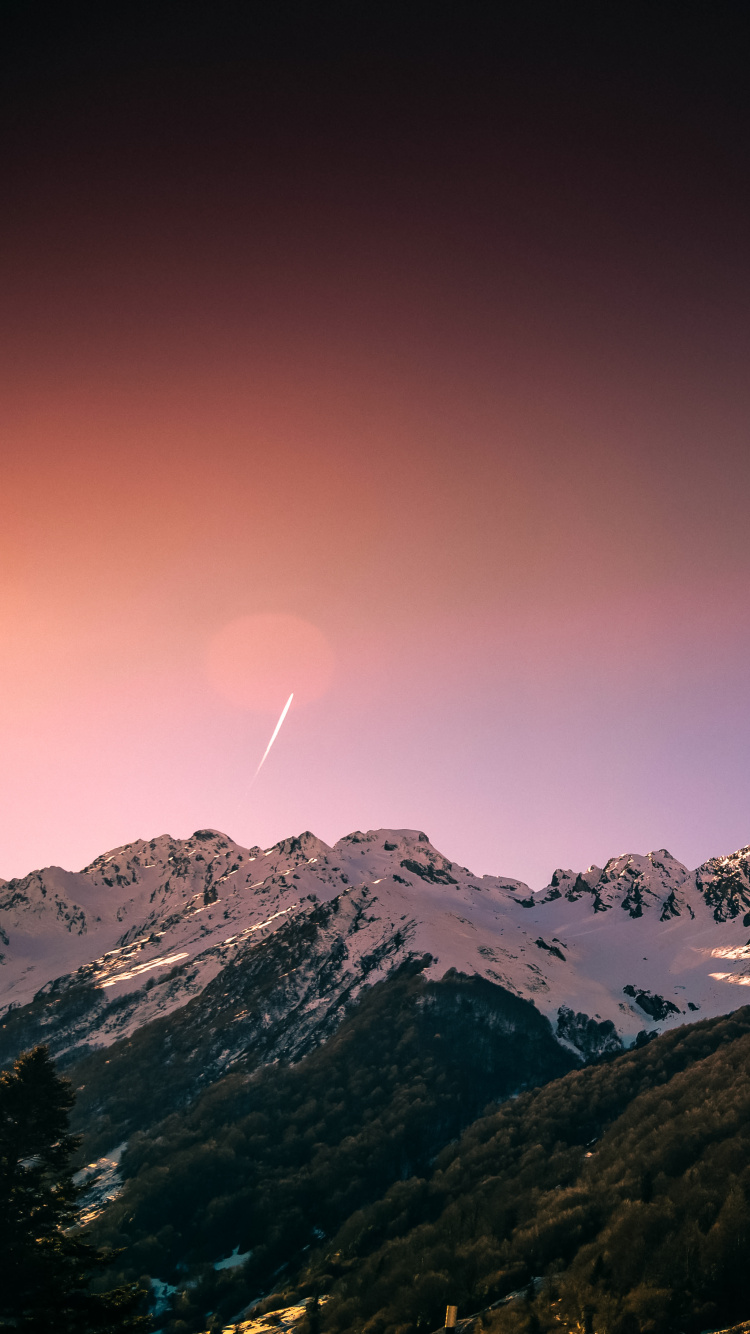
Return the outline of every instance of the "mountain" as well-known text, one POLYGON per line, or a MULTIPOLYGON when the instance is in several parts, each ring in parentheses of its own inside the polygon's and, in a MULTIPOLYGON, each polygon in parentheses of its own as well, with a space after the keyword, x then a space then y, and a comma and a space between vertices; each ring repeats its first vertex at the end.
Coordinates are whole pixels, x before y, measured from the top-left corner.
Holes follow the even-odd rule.
MULTIPOLYGON (((331 1290, 323 1324, 336 1328, 392 1326, 390 1292, 406 1291, 391 1263, 400 1248, 414 1260, 411 1234, 439 1216, 443 1157, 483 1111, 503 1103, 522 1166, 503 1188, 526 1202, 529 1229, 537 1195, 566 1185, 548 1178, 570 1136, 576 1172, 588 1124, 570 1090, 590 1090, 591 1114, 605 1128, 602 1097, 624 1110, 615 1068, 639 1071, 658 1083, 745 1031, 746 1021, 725 1020, 750 980, 750 848, 690 870, 665 852, 622 856, 581 873, 558 869, 538 894, 515 879, 473 875, 438 852, 422 832, 410 830, 355 831, 331 848, 308 832, 267 849, 241 847, 216 830, 200 830, 184 842, 167 836, 107 852, 78 874, 52 867, 1 885, 0 1064, 43 1040, 70 1074, 77 1092, 74 1128, 85 1134, 81 1172, 86 1222, 100 1241, 122 1249, 110 1281, 147 1276, 163 1334, 187 1334, 234 1318, 265 1293, 271 1303, 331 1290), (556 1088, 549 1153, 537 1113, 556 1088), (535 1166, 540 1152, 551 1160, 540 1176, 535 1166)), ((504 1152, 493 1150, 477 1180, 452 1166, 467 1262, 459 1301, 478 1306, 542 1272, 515 1239, 484 1265, 470 1230, 483 1214, 474 1186, 505 1177, 504 1152)), ((433 1282, 418 1312, 397 1327, 430 1328, 452 1276, 433 1282)), ((615 1197, 598 1195, 590 1208, 594 1224, 615 1197)))
POLYGON ((174 1047, 163 1046, 168 1020, 155 1021, 134 1036, 68 1067, 78 1090, 75 1127, 85 1131, 88 1144, 118 1144, 118 1152, 90 1164, 85 1175, 91 1193, 86 1201, 96 1240, 120 1253, 109 1284, 148 1274, 159 1294, 171 1288, 176 1303, 159 1321, 166 1334, 205 1329, 208 1312, 219 1313, 225 1324, 256 1298, 299 1271, 316 1248, 393 1183, 425 1175, 436 1155, 485 1109, 566 1072, 579 1063, 554 1038, 549 1025, 533 1005, 480 978, 455 974, 430 982, 417 962, 365 991, 330 1038, 293 1065, 280 1061, 252 1067, 253 1054, 181 1105, 174 1105, 174 1047))
MULTIPOLYGON (((93 1224, 96 1241, 121 1249, 110 1283, 151 1275, 162 1334, 229 1327, 262 1296, 266 1313, 329 1294, 319 1327, 331 1334, 414 1334, 435 1328, 449 1301, 483 1316, 470 1327, 508 1334, 596 1329, 603 1334, 699 1334, 747 1313, 750 1295, 742 1261, 750 1236, 750 1009, 687 1025, 581 1068, 558 1042, 534 1006, 481 979, 454 975, 431 983, 416 965, 367 990, 330 1039, 294 1065, 271 1064, 249 1074, 239 1067, 199 1094, 192 1104, 132 1134, 121 1160, 122 1188, 93 1224)), ((79 1109, 86 1123, 106 1104, 108 1067, 102 1051, 71 1068, 84 1081, 79 1109)), ((131 1073, 140 1071, 141 1099, 154 1072, 145 1049, 132 1048, 131 1073)))
POLYGON ((322 1244, 284 1297, 330 1292, 321 1323, 327 1334, 435 1331, 449 1301, 463 1314, 484 1311, 472 1328, 496 1334, 547 1334, 589 1330, 607 1334, 704 1334, 747 1317, 750 1295, 745 1259, 750 1239, 750 1006, 730 1016, 699 1022, 662 1035, 647 1044, 525 1092, 474 1123, 458 1141, 444 1148, 423 1178, 397 1182, 322 1244), (510 1293, 526 1298, 506 1305, 510 1293))
POLYGON ((475 875, 441 855, 422 832, 407 830, 356 831, 330 847, 308 832, 267 849, 243 847, 215 830, 198 830, 186 841, 164 836, 104 853, 78 874, 54 866, 0 885, 1 960, 0 969, 0 1060, 41 1038, 67 1061, 117 1041, 203 997, 200 1028, 215 1030, 216 1042, 202 1054, 214 1074, 223 1071, 251 1044, 267 1060, 297 1057, 334 1031, 344 1011, 365 987, 390 975, 407 961, 430 955, 426 976, 439 979, 450 969, 481 977, 534 1004, 552 1023, 560 1040, 585 1056, 631 1043, 642 1029, 668 1029, 697 1014, 714 1015, 734 1010, 750 980, 750 848, 710 860, 692 872, 665 851, 621 856, 581 873, 558 869, 538 894, 513 878, 475 875))

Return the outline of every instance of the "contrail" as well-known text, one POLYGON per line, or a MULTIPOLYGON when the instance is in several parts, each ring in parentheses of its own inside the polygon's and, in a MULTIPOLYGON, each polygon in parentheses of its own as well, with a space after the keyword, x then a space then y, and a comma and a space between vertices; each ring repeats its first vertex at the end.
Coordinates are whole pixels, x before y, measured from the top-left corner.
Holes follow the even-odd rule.
POLYGON ((251 786, 255 781, 268 755, 279 732, 293 699, 293 691, 289 697, 284 707, 265 751, 251 782, 251 786))

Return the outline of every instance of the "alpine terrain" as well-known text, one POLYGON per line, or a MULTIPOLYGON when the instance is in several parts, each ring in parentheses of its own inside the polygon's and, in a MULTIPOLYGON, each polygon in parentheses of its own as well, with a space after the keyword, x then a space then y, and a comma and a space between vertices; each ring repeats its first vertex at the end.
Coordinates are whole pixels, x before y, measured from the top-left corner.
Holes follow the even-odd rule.
POLYGON ((587 1055, 592 1048, 628 1046, 642 1029, 668 1029, 696 1015, 712 1016, 736 1009, 750 980, 750 847, 690 870, 665 851, 623 855, 579 873, 558 869, 540 893, 509 877, 476 876, 441 855, 422 832, 401 829, 351 833, 331 848, 308 832, 267 849, 242 847, 215 830, 200 830, 184 841, 165 836, 106 852, 77 874, 53 866, 0 885, 0 1010, 4 1053, 12 1056, 20 1041, 45 1040, 56 1054, 70 1056, 111 1044, 154 1019, 175 1012, 230 971, 233 979, 242 974, 248 1004, 215 1060, 226 1067, 252 1040, 267 1057, 299 1055, 334 1029, 344 1008, 367 986, 390 975, 409 959, 431 956, 426 975, 438 979, 451 969, 479 976, 530 1002, 550 1020, 559 1038, 587 1055), (253 1003, 253 988, 261 985, 264 1004, 253 1003))
POLYGON ((102 1283, 143 1285, 162 1334, 221 1329, 263 1302, 266 1313, 327 1296, 307 1322, 313 1328, 388 1334, 434 1329, 451 1299, 468 1310, 497 1309, 498 1329, 557 1328, 564 1307, 575 1329, 593 1308, 616 1312, 603 1334, 647 1330, 651 1289, 631 1311, 627 1275, 607 1259, 605 1228, 618 1226, 636 1175, 663 1250, 652 1249, 662 1328, 698 1332, 722 1312, 745 1314, 744 1288, 720 1304, 733 1251, 708 1235, 732 1186, 723 1177, 743 1168, 748 1010, 734 1015, 750 982, 750 847, 690 870, 665 851, 623 855, 579 873, 558 869, 539 893, 513 878, 474 875, 436 851, 424 833, 407 829, 354 832, 330 847, 308 832, 267 849, 244 847, 208 828, 183 841, 164 836, 104 853, 78 874, 50 867, 1 885, 0 1060, 5 1064, 42 1042, 76 1090, 73 1129, 84 1135, 77 1163, 83 1224, 119 1257, 102 1283), (630 1125, 642 1098, 651 1131, 619 1156, 606 1182, 595 1180, 598 1138, 630 1125), (663 1275, 683 1234, 693 1295, 681 1304, 663 1275), (534 1219, 545 1217, 550 1239, 537 1245, 534 1219), (540 1275, 571 1274, 542 1293, 540 1275), (589 1273, 586 1256, 599 1245, 605 1258, 589 1273), (693 1191, 664 1184, 673 1168, 693 1191), (687 1137, 677 1122, 684 1114, 700 1132, 687 1137), (711 1083, 727 1090, 724 1104, 712 1104, 711 1083), (734 1144, 725 1164, 720 1144, 734 1144))

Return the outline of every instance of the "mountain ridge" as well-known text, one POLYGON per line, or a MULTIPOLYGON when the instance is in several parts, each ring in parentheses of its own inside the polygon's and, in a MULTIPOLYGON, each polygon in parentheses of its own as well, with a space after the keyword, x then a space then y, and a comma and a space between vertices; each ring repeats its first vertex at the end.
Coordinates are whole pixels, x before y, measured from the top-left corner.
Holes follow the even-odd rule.
MULTIPOLYGON (((563 1043, 579 1045, 590 1021, 589 1040, 629 1045, 645 1026, 669 1027, 695 1015, 727 1013, 739 1003, 738 987, 750 985, 750 848, 710 859, 692 872, 664 849, 647 854, 625 854, 581 872, 559 868, 540 892, 511 877, 477 876, 440 854, 423 832, 411 829, 354 831, 330 847, 307 830, 267 848, 241 846, 217 830, 200 829, 184 841, 165 835, 104 852, 79 873, 52 867, 1 884, 0 1050, 8 1048, 24 1012, 28 1037, 48 1032, 59 1055, 109 1044, 186 1005, 233 965, 256 972, 266 966, 283 982, 282 959, 294 957, 296 977, 274 993, 275 1016, 296 1014, 302 1049, 330 1029, 314 1012, 337 1012, 370 985, 411 959, 430 956, 427 975, 437 979, 450 969, 483 977, 534 1003, 549 1018, 563 1043), (307 962, 294 939, 315 940, 307 962), (68 1013, 69 1042, 59 1021, 68 1013)), ((261 1015, 254 1041, 266 1023, 261 1015)))

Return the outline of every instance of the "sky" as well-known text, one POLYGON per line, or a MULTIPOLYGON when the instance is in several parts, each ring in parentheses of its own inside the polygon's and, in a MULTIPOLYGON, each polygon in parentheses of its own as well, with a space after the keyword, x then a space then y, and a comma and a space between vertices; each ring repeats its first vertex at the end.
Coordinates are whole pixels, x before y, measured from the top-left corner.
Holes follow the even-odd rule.
POLYGON ((101 7, 98 19, 60 6, 39 29, 19 11, 4 50, 0 241, 0 877, 51 863, 77 870, 102 851, 135 839, 210 827, 262 846, 308 828, 330 843, 356 828, 416 827, 462 866, 545 885, 555 869, 663 847, 690 865, 750 843, 750 376, 746 80, 723 12, 688 5, 649 28, 646 6, 574 8, 474 24, 469 7, 427 5, 424 23, 380 15, 356 26, 347 6, 157 6, 101 7), (251 780, 290 691, 296 697, 256 783, 251 780))

